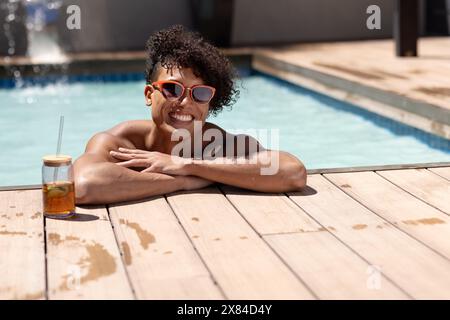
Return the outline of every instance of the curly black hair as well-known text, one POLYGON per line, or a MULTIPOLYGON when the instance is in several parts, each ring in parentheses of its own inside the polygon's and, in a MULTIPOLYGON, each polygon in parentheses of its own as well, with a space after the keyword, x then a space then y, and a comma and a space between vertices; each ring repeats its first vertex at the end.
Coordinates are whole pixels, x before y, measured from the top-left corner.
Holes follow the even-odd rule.
POLYGON ((148 54, 145 74, 147 83, 154 81, 159 67, 163 67, 167 69, 178 68, 191 68, 196 76, 200 78, 207 84, 212 86, 216 89, 216 93, 210 104, 209 113, 215 116, 226 106, 230 106, 234 104, 239 94, 239 90, 235 87, 234 79, 237 78, 237 73, 231 62, 214 46, 203 39, 199 33, 186 30, 182 25, 176 25, 171 27, 157 32, 150 36, 147 42, 146 47, 148 54))

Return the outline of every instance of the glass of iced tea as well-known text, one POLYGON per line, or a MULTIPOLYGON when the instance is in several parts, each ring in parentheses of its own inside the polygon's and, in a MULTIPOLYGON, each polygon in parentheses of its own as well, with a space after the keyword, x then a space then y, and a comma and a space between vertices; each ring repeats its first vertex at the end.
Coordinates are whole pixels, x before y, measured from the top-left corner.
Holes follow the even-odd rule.
POLYGON ((51 155, 43 157, 42 175, 43 207, 44 215, 48 217, 65 218, 69 217, 75 214, 75 195, 73 175, 72 158, 66 155, 51 155))

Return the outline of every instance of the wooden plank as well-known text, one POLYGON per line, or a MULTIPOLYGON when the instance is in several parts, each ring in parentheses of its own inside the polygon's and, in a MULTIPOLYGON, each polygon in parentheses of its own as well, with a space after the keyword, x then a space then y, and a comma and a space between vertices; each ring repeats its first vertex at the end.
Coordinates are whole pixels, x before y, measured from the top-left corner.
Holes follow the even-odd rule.
POLYGON ((180 225, 167 202, 163 197, 155 197, 145 201, 110 206, 109 210, 114 229, 123 254, 127 269, 138 299, 223 299, 224 297, 214 282, 209 272, 196 252, 192 244, 180 225))
POLYGON ((193 240, 195 246, 227 298, 234 299, 311 299, 315 297, 258 235, 234 208, 221 192, 216 188, 211 187, 195 192, 179 192, 167 197, 168 201, 187 233, 193 240))
MULTIPOLYGON (((310 215, 314 217, 321 225, 327 226, 332 233, 355 252, 366 260, 371 265, 380 267, 383 275, 395 283, 413 298, 426 299, 435 298, 448 299, 450 295, 450 262, 443 257, 398 229, 354 200, 320 175, 308 176, 308 185, 318 192, 305 194, 301 192, 289 193, 289 197, 310 215)), ((384 280, 380 285, 384 287, 384 280)))
POLYGON ((47 260, 48 283, 49 299, 133 299, 133 294, 122 261, 106 208, 100 207, 76 207, 77 216, 71 219, 61 220, 46 218, 47 260))
POLYGON ((298 233, 263 236, 269 243, 291 267, 321 299, 409 299, 410 297, 395 285, 381 273, 343 244, 328 232, 313 232, 311 233, 298 233))
POLYGON ((450 56, 447 37, 437 39, 421 39, 419 43, 421 55, 428 59, 399 59, 392 55, 394 48, 392 40, 377 40, 346 43, 327 43, 294 45, 275 50, 268 48, 256 50, 256 55, 264 56, 279 60, 314 71, 318 71, 348 81, 355 82, 370 88, 374 88, 413 100, 419 100, 449 110, 450 106, 449 99, 445 99, 445 90, 438 89, 448 87, 450 82, 447 75, 449 71, 448 63, 441 57, 450 56), (420 90, 421 88, 430 89, 428 93, 420 90), (374 77, 363 76, 366 74, 374 75, 374 77), (331 50, 334 56, 328 55, 331 50))
POLYGON ((308 174, 312 174, 339 173, 353 172, 368 171, 375 171, 401 169, 431 168, 450 167, 450 162, 437 162, 433 163, 419 163, 405 164, 387 165, 371 166, 349 167, 332 168, 314 169, 307 169, 308 174))
POLYGON ((450 181, 447 180, 425 169, 412 169, 410 170, 401 170, 379 171, 377 173, 390 181, 399 187, 403 189, 433 206, 450 215, 450 181))
POLYGON ((32 190, 37 189, 41 190, 42 189, 42 185, 21 185, 17 186, 0 186, 0 192, 3 191, 21 190, 32 190))
POLYGON ((42 213, 41 190, 34 190, 30 191, 0 191, 0 299, 46 299, 46 293, 44 225, 42 213))
POLYGON ((450 258, 450 241, 448 241, 450 232, 450 217, 444 213, 428 205, 394 185, 373 172, 360 172, 356 173, 325 174, 325 176, 345 192, 353 198, 362 203, 370 209, 397 227, 440 253, 448 259, 450 258))
POLYGON ((428 168, 428 170, 448 180, 450 180, 450 165, 449 167, 439 168, 428 168))
POLYGON ((230 201, 259 234, 264 235, 277 233, 296 232, 310 232, 318 230, 321 226, 319 225, 307 215, 303 212, 283 194, 267 194, 255 192, 227 186, 221 186, 222 190, 230 201))
POLYGON ((326 227, 322 226, 309 217, 306 213, 287 197, 283 194, 269 194, 257 193, 226 186, 222 188, 226 196, 258 233, 263 234, 266 241, 312 290, 321 299, 371 299, 407 298, 409 297, 385 278, 383 290, 373 290, 366 286, 367 271, 370 267, 368 263, 349 249, 327 231, 326 227), (276 232, 283 233, 292 232, 289 234, 274 234, 276 232))

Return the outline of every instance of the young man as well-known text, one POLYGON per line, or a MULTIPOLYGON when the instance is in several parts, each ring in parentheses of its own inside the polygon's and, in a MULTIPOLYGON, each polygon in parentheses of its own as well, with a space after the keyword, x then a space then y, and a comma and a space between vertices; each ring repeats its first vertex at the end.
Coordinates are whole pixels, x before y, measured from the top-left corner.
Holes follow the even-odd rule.
POLYGON ((254 138, 244 135, 233 135, 205 120, 209 114, 218 114, 224 107, 232 104, 237 91, 234 83, 235 71, 231 64, 219 50, 202 39, 198 34, 186 31, 180 25, 153 34, 147 44, 148 54, 145 93, 146 104, 151 107, 152 120, 139 120, 123 122, 107 131, 94 135, 88 143, 85 152, 74 164, 76 196, 77 204, 104 204, 130 200, 135 200, 180 190, 190 190, 202 188, 216 182, 263 192, 284 192, 302 189, 306 184, 306 171, 301 161, 289 153, 264 149, 254 138), (270 165, 272 169, 276 163, 275 170, 267 170, 270 165))

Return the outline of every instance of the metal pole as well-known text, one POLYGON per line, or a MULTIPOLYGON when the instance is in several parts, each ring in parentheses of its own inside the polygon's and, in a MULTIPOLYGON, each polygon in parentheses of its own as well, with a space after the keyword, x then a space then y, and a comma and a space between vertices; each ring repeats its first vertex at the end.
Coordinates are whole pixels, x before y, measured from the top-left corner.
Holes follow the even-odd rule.
POLYGON ((418 0, 396 0, 396 3, 394 15, 394 36, 396 44, 396 55, 400 57, 410 56, 417 56, 417 44, 419 23, 418 0))

